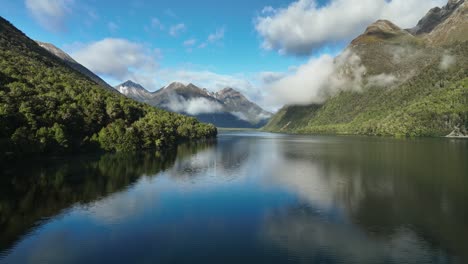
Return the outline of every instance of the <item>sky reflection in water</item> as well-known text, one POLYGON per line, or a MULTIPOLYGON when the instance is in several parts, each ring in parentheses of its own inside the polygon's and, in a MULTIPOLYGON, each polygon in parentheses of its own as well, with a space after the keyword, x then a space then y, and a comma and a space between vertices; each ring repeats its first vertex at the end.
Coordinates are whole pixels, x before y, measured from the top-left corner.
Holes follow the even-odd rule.
POLYGON ((177 152, 157 157, 153 154, 113 155, 36 165, 28 169, 12 169, 3 180, 1 202, 1 263, 222 263, 251 263, 267 261, 271 263, 461 263, 467 259, 468 237, 468 210, 465 203, 468 199, 468 141, 433 139, 404 140, 360 137, 293 136, 252 132, 222 132, 216 143, 206 143, 179 147, 177 152))

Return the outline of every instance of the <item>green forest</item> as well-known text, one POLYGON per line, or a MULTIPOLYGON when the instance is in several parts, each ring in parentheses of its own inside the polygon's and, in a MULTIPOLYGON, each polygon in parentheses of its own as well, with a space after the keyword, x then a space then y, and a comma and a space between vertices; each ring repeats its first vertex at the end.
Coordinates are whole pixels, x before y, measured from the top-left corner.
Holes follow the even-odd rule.
MULTIPOLYGON (((439 52, 431 52, 439 56, 429 57, 427 66, 421 61, 414 61, 416 65, 425 65, 418 68, 418 73, 393 87, 363 87, 363 92, 344 91, 320 104, 301 106, 286 106, 275 115, 264 129, 270 131, 277 131, 294 133, 331 134, 355 134, 402 137, 435 136, 445 136, 456 129, 465 130, 468 126, 468 42, 458 42, 440 48, 439 52), (443 52, 451 54, 456 58, 456 62, 450 69, 444 70, 439 67, 443 52)), ((378 67, 385 63, 380 61, 378 67)), ((371 70, 377 67, 372 66, 371 70)), ((429 54, 430 49, 426 49, 429 54)))
POLYGON ((47 153, 66 153, 101 150, 118 152, 145 149, 157 149, 166 148, 183 141, 216 137, 217 131, 213 125, 200 123, 194 118, 167 112, 132 100, 99 85, 80 73, 70 68, 57 58, 42 48, 7 21, 0 17, 0 158, 47 153))

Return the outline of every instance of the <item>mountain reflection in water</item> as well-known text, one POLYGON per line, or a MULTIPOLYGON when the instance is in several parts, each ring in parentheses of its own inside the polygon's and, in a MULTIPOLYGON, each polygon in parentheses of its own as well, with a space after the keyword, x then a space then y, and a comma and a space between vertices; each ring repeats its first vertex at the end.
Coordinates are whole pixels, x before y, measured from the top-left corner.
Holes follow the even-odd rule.
POLYGON ((462 263, 468 259, 468 208, 465 203, 468 199, 468 141, 440 139, 400 140, 396 139, 360 137, 297 136, 251 132, 222 132, 216 142, 182 145, 175 152, 113 155, 33 162, 27 165, 19 164, 8 170, 1 178, 0 211, 0 263, 109 263, 147 262, 170 263, 253 263, 257 262, 290 263, 462 263))

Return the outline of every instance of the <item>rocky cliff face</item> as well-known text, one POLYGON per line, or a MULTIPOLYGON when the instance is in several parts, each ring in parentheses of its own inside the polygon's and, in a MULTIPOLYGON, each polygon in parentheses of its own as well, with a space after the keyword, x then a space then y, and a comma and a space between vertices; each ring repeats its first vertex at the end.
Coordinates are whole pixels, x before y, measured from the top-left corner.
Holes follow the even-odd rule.
MULTIPOLYGON (((421 34, 424 39, 432 46, 440 46, 449 45, 458 42, 463 42, 468 40, 468 2, 465 0, 451 0, 442 10, 446 10, 445 13, 449 15, 441 16, 438 23, 435 23, 435 27, 430 31, 426 33, 421 34)), ((444 11, 440 12, 444 13, 444 11)))
POLYGON ((419 35, 429 33, 449 18, 460 6, 464 4, 465 0, 450 0, 447 5, 441 8, 437 7, 431 9, 418 23, 415 27, 407 30, 414 35, 419 35))

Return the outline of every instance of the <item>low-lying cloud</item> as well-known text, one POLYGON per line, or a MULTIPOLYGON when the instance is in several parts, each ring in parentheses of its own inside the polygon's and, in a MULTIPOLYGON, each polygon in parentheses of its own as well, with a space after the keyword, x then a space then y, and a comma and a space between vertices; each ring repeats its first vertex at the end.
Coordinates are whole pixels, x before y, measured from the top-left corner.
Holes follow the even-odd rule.
POLYGON ((298 67, 295 72, 267 86, 267 88, 270 92, 270 96, 266 99, 275 105, 296 104, 300 105, 314 103, 323 103, 325 100, 341 91, 349 90, 360 91, 363 86, 363 77, 366 72, 366 68, 362 65, 360 57, 348 50, 339 56, 335 58, 328 55, 324 55, 318 58, 312 58, 305 64, 298 67))
POLYGON ((452 55, 448 54, 444 54, 442 57, 439 67, 440 69, 445 71, 452 67, 456 62, 456 57, 452 55))
POLYGON ((222 112, 223 106, 219 103, 209 100, 205 98, 196 98, 187 100, 180 96, 175 95, 170 97, 169 101, 170 102, 163 106, 174 112, 184 112, 191 115, 196 115, 201 114, 222 112))
POLYGON ((382 74, 371 76, 367 78, 367 82, 366 85, 373 87, 386 87, 390 86, 396 82, 397 81, 397 77, 392 74, 382 73, 382 74))
POLYGON ((447 0, 331 0, 323 6, 317 0, 299 0, 286 7, 275 8, 270 6, 264 8, 260 15, 255 19, 255 27, 258 33, 263 40, 262 47, 267 50, 276 50, 283 54, 302 55, 308 55, 323 46, 339 42, 346 42, 364 31, 367 26, 378 19, 388 19, 404 29, 415 26, 419 19, 425 15, 431 7, 444 5, 447 0))

